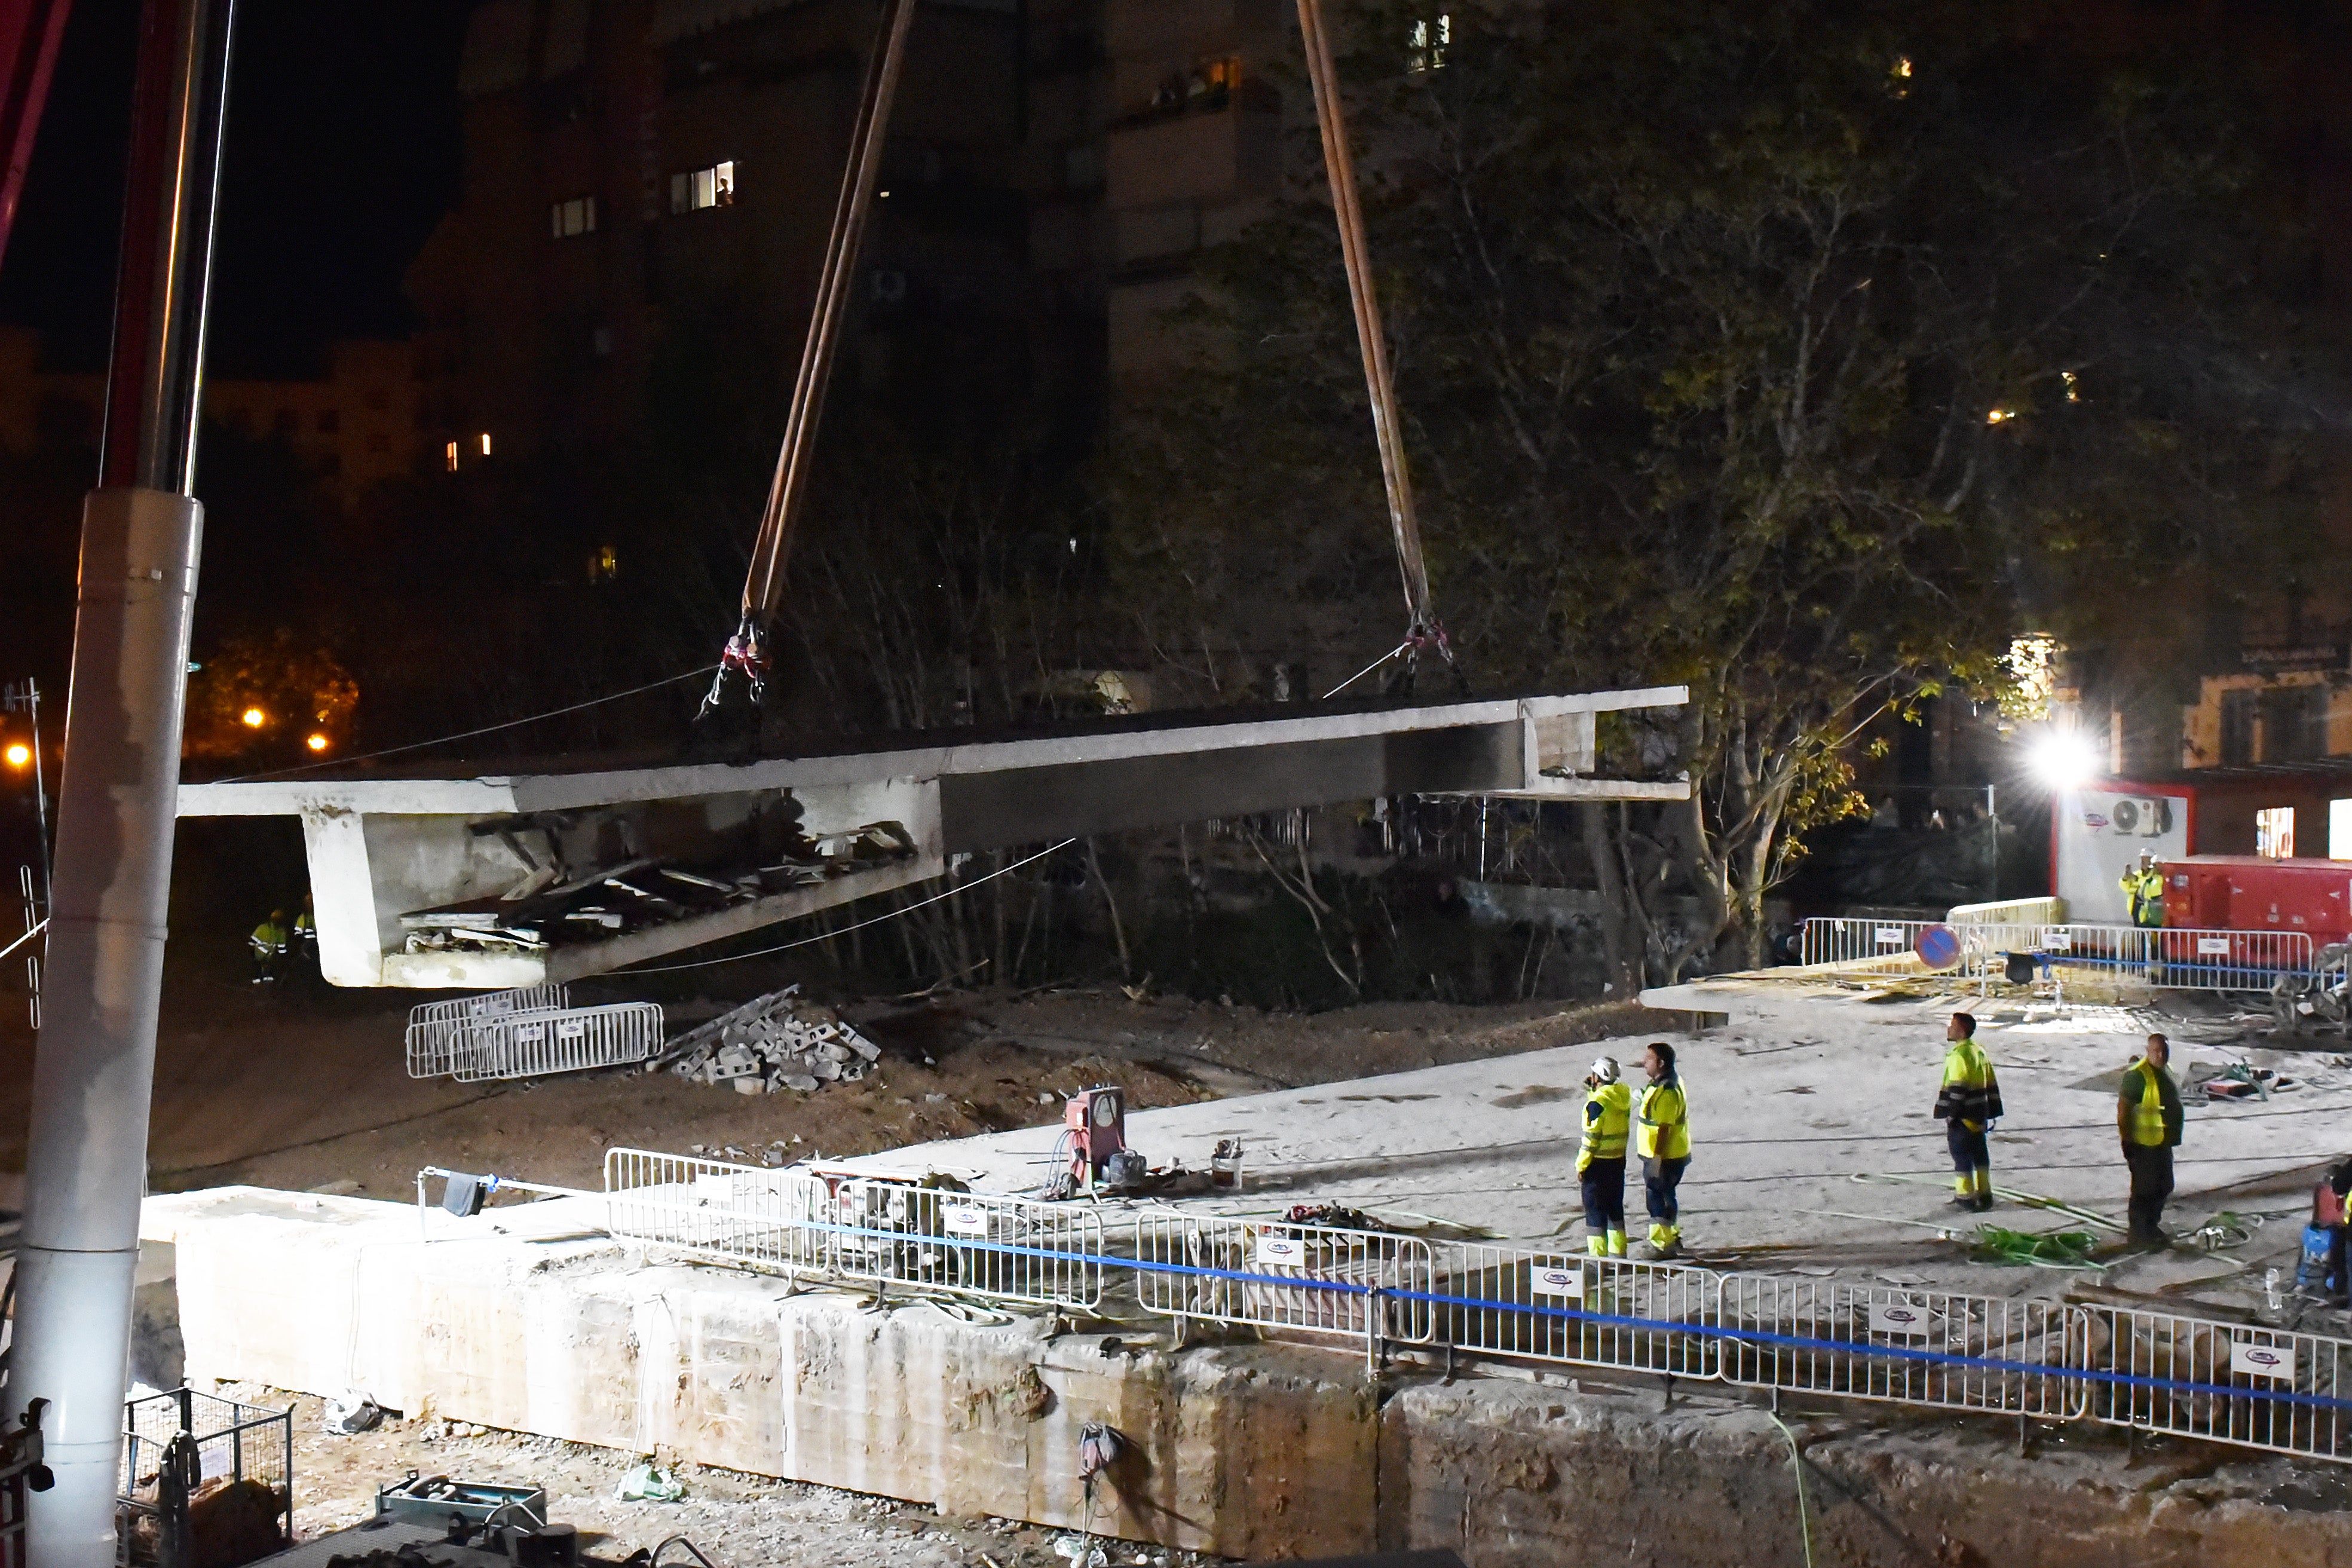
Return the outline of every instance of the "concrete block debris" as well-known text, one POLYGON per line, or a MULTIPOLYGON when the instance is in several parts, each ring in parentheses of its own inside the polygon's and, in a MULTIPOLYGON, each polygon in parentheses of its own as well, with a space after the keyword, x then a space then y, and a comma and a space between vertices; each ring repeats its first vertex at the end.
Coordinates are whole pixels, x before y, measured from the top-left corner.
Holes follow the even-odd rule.
POLYGON ((474 951, 540 952, 557 946, 609 938, 730 909, 910 858, 917 853, 912 836, 898 822, 876 822, 845 831, 800 837, 760 864, 695 868, 659 857, 638 856, 583 872, 540 865, 505 891, 403 913, 405 952, 474 951))
POLYGON ((782 1089, 811 1093, 829 1082, 863 1079, 879 1057, 879 1048, 833 1010, 800 998, 797 984, 762 996, 722 1015, 670 1041, 648 1068, 665 1066, 678 1076, 713 1085, 727 1084, 741 1094, 772 1093, 782 1089))

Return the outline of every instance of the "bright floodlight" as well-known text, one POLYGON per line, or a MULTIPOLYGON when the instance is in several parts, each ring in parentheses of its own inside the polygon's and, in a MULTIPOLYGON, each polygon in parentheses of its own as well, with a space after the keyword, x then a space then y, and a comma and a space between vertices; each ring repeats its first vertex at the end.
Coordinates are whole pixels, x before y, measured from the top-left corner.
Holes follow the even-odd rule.
POLYGON ((329 746, 329 739, 324 733, 314 732, 308 736, 305 743, 309 749, 314 752, 323 752, 329 746))
POLYGON ((24 768, 31 760, 31 748, 26 744, 20 742, 11 743, 6 747, 5 754, 7 764, 13 768, 24 768))
POLYGON ((249 707, 241 714, 241 721, 248 728, 260 728, 267 722, 267 714, 257 707, 249 707))
POLYGON ((2053 730, 2034 742, 2029 757, 2033 773, 2048 785, 2060 788, 2077 787, 2096 774, 2102 759, 2086 737, 2074 730, 2053 730))

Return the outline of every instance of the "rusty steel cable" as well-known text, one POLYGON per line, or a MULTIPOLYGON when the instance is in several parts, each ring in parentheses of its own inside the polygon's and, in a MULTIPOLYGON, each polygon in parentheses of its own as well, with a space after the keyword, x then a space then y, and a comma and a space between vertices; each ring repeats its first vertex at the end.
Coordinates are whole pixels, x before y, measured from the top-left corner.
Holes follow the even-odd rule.
POLYGON ((1434 613, 1383 330, 1369 255, 1340 91, 1320 0, 1297 0, 1302 38, 1365 375, 1389 512, 1408 614, 1408 629, 1398 648, 1378 663, 1403 655, 1409 674, 1423 647, 1434 648, 1460 676, 1444 632, 1434 613))
POLYGON ((782 595, 794 524, 807 489, 815 443, 844 312, 876 194, 878 173, 915 0, 882 0, 877 39, 869 56, 845 170, 777 463, 747 573, 738 631, 729 641, 702 711, 707 713, 721 700, 730 669, 744 675, 755 705, 761 695, 772 656, 767 644, 782 595))

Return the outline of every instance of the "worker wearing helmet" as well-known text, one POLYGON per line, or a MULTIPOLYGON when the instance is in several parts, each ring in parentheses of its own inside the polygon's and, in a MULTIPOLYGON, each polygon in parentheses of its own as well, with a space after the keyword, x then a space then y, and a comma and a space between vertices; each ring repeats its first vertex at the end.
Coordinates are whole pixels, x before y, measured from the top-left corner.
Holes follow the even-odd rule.
POLYGON ((1584 1081, 1587 1091, 1581 1143, 1577 1166, 1586 1221, 1589 1253, 1595 1257, 1624 1257, 1626 1249, 1624 1194, 1626 1157, 1633 1101, 1631 1088, 1622 1081, 1619 1064, 1605 1054, 1598 1058, 1584 1081))
POLYGON ((1993 1207, 1987 1133, 1990 1124, 2004 1112, 1992 1063, 1973 1039, 1977 1020, 1964 1012, 1952 1015, 1947 1028, 1948 1047, 1941 1087, 1934 1107, 1934 1117, 1947 1121, 1948 1145, 1956 1170, 1954 1206, 1981 1212, 1993 1207))
POLYGON ((1674 1047, 1664 1042, 1653 1042, 1644 1050, 1643 1066, 1649 1080, 1639 1100, 1636 1131, 1636 1152, 1642 1163, 1649 1220, 1648 1242, 1654 1257, 1669 1258, 1681 1249, 1677 1187, 1691 1157, 1686 1098, 1677 1072, 1674 1047))
POLYGON ((2166 883, 2151 851, 2144 850, 2139 853, 2137 864, 2123 874, 2119 883, 2127 901, 2131 921, 2136 927, 2160 928, 2165 924, 2164 902, 2166 883))

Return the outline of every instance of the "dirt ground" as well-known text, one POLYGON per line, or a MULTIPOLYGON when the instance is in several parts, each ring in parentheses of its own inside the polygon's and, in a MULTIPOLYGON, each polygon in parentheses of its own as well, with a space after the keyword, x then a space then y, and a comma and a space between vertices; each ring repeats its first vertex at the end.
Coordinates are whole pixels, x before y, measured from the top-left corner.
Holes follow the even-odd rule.
MULTIPOLYGON (((808 1568, 1062 1568, 1077 1539, 1065 1532, 1004 1520, 943 1516, 926 1506, 691 1465, 676 1467, 686 1494, 676 1502, 621 1501, 614 1493, 637 1456, 426 1417, 386 1420, 373 1431, 344 1436, 323 1430, 320 1400, 249 1384, 225 1384, 220 1394, 255 1405, 294 1409, 295 1530, 303 1540, 360 1522, 373 1514, 374 1489, 413 1472, 452 1475, 476 1483, 539 1486, 548 1492, 550 1519, 576 1526, 583 1550, 614 1562, 680 1533, 719 1564, 790 1563, 808 1568)), ((1107 1568, 1189 1568, 1211 1559, 1125 1542, 1097 1539, 1107 1568)))
MULTIPOLYGON (((1139 1109, 1531 1049, 1652 1026, 1640 1008, 1380 1005, 1307 1016, 1160 997, 1132 1000, 1115 988, 1004 997, 964 993, 912 1003, 845 1001, 845 1011, 885 1048, 873 1076, 810 1093, 746 1096, 661 1074, 608 1071, 490 1087, 406 1077, 402 1039, 407 1009, 422 996, 396 992, 297 991, 274 995, 211 976, 175 975, 167 986, 150 1140, 151 1185, 159 1192, 242 1183, 299 1190, 330 1185, 394 1198, 409 1193, 417 1166, 433 1163, 555 1184, 595 1186, 607 1146, 741 1151, 729 1158, 835 1156, 1059 1121, 1062 1096, 1093 1084, 1118 1083, 1139 1109)), ((23 1170, 32 1048, 21 1012, 0 1013, 0 1173, 23 1170)), ((673 1033, 742 997, 688 997, 671 1005, 673 1033)))

